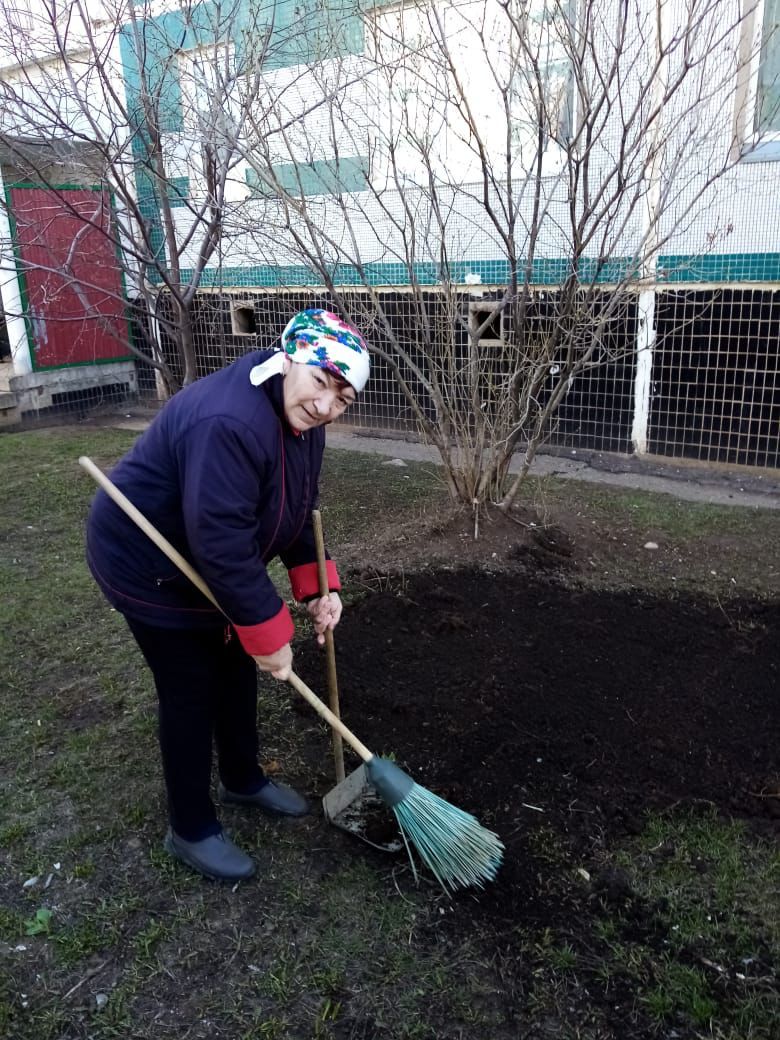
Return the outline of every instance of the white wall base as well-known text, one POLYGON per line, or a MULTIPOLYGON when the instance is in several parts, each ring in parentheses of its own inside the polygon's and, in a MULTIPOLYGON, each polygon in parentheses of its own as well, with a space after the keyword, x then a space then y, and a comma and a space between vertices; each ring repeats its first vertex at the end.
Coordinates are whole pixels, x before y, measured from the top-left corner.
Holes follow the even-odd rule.
MULTIPOLYGON (((9 389, 15 396, 21 416, 32 418, 44 409, 60 408, 64 411, 68 409, 69 401, 67 395, 85 391, 99 392, 105 390, 107 400, 114 400, 123 393, 130 397, 136 397, 138 389, 135 361, 122 361, 93 365, 86 365, 68 368, 36 371, 10 377, 9 389)), ((94 406, 96 401, 91 399, 90 406, 94 406)))

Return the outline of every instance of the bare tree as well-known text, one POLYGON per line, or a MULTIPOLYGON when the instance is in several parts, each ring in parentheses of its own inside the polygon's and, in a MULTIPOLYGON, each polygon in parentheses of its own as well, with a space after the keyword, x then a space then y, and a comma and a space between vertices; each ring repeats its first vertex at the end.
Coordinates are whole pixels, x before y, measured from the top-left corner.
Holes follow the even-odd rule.
POLYGON ((651 310, 661 253, 685 239, 688 253, 710 249, 729 231, 711 223, 712 205, 739 156, 733 145, 733 100, 741 66, 750 56, 736 45, 753 0, 465 0, 432 1, 369 10, 364 20, 368 43, 360 75, 347 87, 344 64, 312 63, 302 96, 277 98, 248 161, 274 202, 266 214, 266 227, 275 223, 275 259, 294 256, 324 285, 337 306, 368 332, 375 351, 390 368, 419 427, 442 455, 452 498, 478 510, 492 500, 508 511, 571 386, 590 369, 639 350, 651 310), (313 92, 331 98, 326 119, 308 120, 301 115, 313 92), (341 172, 359 156, 363 183, 346 185, 341 172), (328 181, 318 193, 303 181, 315 162, 328 181), (524 452, 521 474, 509 481, 509 461, 520 447, 524 452), (381 284, 404 284, 404 304, 380 289, 381 284), (299 179, 278 177, 281 164, 302 171, 299 179))
MULTIPOLYGON (((206 270, 218 263, 223 232, 252 194, 243 177, 242 155, 254 149, 251 126, 263 126, 264 62, 273 58, 274 38, 273 11, 255 0, 178 0, 162 3, 151 0, 39 0, 4 4, 0 22, 0 47, 6 62, 0 81, 0 146, 4 160, 22 177, 46 188, 52 200, 82 226, 109 238, 120 261, 127 291, 141 319, 136 328, 142 340, 129 339, 125 347, 161 372, 170 391, 195 379, 198 371, 193 335, 193 307, 206 270), (102 185, 92 207, 72 203, 72 193, 61 188, 64 170, 70 183, 102 185), (175 345, 176 364, 172 367, 160 347, 161 337, 175 345)), ((52 273, 82 297, 88 312, 91 293, 99 290, 61 258, 51 257, 52 273)), ((283 37, 288 50, 304 29, 294 25, 283 37)), ((126 302, 120 294, 115 303, 120 310, 126 302)))
POLYGON ((508 511, 539 447, 554 429, 560 406, 591 369, 633 355, 640 372, 651 350, 655 286, 671 273, 658 269, 661 254, 705 252, 730 232, 715 217, 718 192, 728 190, 740 149, 735 146, 735 90, 743 89, 761 38, 743 31, 754 15, 754 0, 431 0, 370 8, 362 17, 363 47, 341 38, 354 30, 354 14, 340 8, 276 32, 272 6, 253 0, 73 0, 38 0, 32 22, 17 15, 22 4, 4 4, 0 45, 16 62, 1 78, 0 148, 56 195, 58 162, 82 168, 84 181, 105 185, 91 213, 78 206, 73 215, 117 245, 131 296, 149 316, 147 344, 130 346, 160 370, 171 388, 197 377, 192 311, 205 279, 215 281, 224 255, 236 266, 263 261, 280 273, 297 262, 364 331, 398 386, 410 414, 442 456, 452 498, 479 510, 492 501, 508 511), (159 329, 177 346, 180 362, 173 371, 159 350, 159 329), (509 463, 523 449, 521 474, 510 482, 509 463))

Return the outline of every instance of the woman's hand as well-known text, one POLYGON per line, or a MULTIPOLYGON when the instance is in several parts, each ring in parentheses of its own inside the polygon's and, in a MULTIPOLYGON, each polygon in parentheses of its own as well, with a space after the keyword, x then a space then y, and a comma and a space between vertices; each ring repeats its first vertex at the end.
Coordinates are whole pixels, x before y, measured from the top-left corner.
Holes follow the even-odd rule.
POLYGON ((285 681, 289 678, 292 668, 293 654, 289 643, 269 655, 253 656, 257 666, 261 671, 270 673, 275 678, 285 681))
POLYGON ((325 633, 328 629, 333 630, 339 621, 342 613, 342 604, 339 594, 331 591, 328 595, 309 601, 306 606, 309 614, 313 621, 318 643, 322 645, 325 641, 325 633))

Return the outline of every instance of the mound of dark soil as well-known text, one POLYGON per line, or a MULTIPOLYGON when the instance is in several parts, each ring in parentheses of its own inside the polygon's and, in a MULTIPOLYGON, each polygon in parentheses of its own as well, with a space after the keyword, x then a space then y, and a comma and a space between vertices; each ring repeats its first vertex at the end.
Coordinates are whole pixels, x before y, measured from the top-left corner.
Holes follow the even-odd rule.
MULTIPOLYGON (((589 868, 606 839, 640 831, 645 809, 707 803, 768 833, 780 825, 777 750, 780 744, 777 692, 780 675, 780 605, 731 602, 727 608, 691 599, 661 599, 638 593, 579 590, 523 573, 470 571, 425 573, 389 582, 385 591, 372 593, 346 611, 336 638, 343 715, 361 739, 379 754, 393 753, 418 782, 469 812, 502 836, 507 854, 498 881, 477 897, 477 915, 491 915, 499 932, 533 920, 549 923, 567 912, 566 899, 544 857, 543 830, 553 828, 571 850, 571 861, 589 868)), ((300 674, 321 677, 324 669, 314 650, 303 650, 295 660, 300 674)))

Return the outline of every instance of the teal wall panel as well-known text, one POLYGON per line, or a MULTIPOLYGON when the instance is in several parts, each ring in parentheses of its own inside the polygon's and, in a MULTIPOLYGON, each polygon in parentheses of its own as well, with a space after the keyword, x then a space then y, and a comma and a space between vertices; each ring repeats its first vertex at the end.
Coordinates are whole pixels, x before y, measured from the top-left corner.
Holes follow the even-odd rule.
POLYGON ((185 176, 180 177, 172 177, 167 180, 168 195, 171 207, 176 208, 186 207, 189 196, 189 177, 185 176))
MULTIPOLYGON (((358 156, 327 160, 319 160, 308 163, 298 163, 280 164, 273 168, 274 176, 281 187, 292 195, 312 196, 360 191, 366 188, 368 173, 368 157, 358 156)), ((247 182, 256 194, 270 196, 274 195, 274 189, 265 183, 255 170, 249 168, 246 173, 247 182)))

